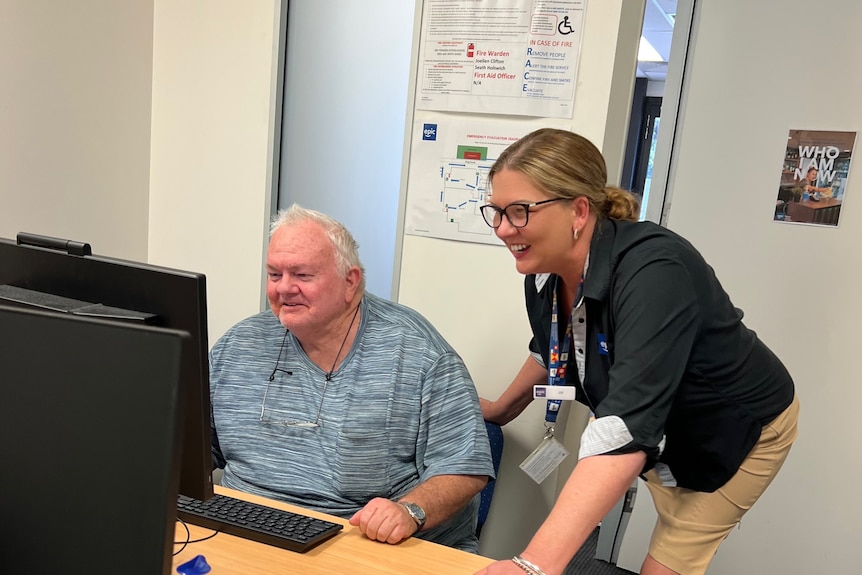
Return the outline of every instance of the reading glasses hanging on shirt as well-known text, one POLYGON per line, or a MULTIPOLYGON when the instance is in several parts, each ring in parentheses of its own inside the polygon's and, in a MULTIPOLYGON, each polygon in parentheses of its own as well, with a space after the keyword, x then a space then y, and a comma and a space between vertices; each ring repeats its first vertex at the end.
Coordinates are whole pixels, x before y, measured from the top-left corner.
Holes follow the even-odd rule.
POLYGON ((283 337, 274 369, 268 378, 260 413, 259 420, 262 423, 304 428, 316 428, 320 427, 320 416, 325 397, 327 386, 333 377, 340 357, 344 349, 352 328, 359 314, 361 303, 353 311, 352 317, 344 337, 329 370, 324 377, 324 385, 322 390, 320 403, 318 406, 316 415, 313 421, 291 421, 271 420, 266 417, 266 402, 270 385, 275 379, 276 372, 281 372, 291 376, 294 374, 290 371, 279 368, 280 361, 285 345, 288 336, 289 330, 285 329, 285 333, 283 337))
POLYGON ((266 408, 266 403, 270 387, 270 385, 276 378, 276 373, 281 373, 292 376, 294 372, 283 369, 279 367, 281 357, 288 331, 285 331, 285 335, 282 341, 274 369, 267 379, 267 382, 261 407, 259 418, 259 422, 264 424, 303 428, 316 428, 320 427, 320 416, 324 400, 325 400, 326 387, 332 376, 331 372, 326 375, 321 395, 321 400, 315 417, 313 421, 305 421, 285 420, 268 416, 266 408))
MULTIPOLYGON (((267 383, 261 408, 259 418, 259 422, 264 424, 303 428, 316 428, 320 427, 320 416, 325 397, 326 389, 329 379, 325 379, 320 403, 313 421, 306 421, 284 420, 271 417, 271 411, 268 415, 266 408, 266 403, 270 384, 273 382, 271 378, 267 383)), ((285 373, 291 374, 290 371, 285 373)))

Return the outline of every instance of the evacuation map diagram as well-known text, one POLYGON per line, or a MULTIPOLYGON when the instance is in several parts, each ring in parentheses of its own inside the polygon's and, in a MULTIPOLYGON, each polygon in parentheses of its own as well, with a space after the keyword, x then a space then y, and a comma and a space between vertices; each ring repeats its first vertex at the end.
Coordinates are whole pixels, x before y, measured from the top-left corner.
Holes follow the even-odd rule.
POLYGON ((405 233, 416 235, 462 241, 502 245, 491 227, 486 224, 479 209, 488 202, 488 174, 495 160, 506 147, 531 131, 531 127, 520 123, 496 122, 436 122, 417 120, 413 133, 407 191, 407 208, 405 220, 405 233))

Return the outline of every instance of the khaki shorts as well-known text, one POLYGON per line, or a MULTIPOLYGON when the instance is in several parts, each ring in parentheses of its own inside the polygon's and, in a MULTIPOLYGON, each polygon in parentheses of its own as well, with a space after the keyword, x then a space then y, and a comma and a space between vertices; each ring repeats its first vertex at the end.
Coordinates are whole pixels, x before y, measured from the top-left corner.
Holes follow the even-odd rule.
POLYGON ((772 422, 763 427, 760 439, 734 476, 724 485, 712 494, 680 488, 662 486, 655 469, 644 474, 658 514, 658 519, 650 542, 649 555, 659 563, 683 575, 701 575, 705 572, 720 544, 762 494, 777 474, 786 458, 796 437, 799 412, 799 399, 795 397, 790 406, 772 422))

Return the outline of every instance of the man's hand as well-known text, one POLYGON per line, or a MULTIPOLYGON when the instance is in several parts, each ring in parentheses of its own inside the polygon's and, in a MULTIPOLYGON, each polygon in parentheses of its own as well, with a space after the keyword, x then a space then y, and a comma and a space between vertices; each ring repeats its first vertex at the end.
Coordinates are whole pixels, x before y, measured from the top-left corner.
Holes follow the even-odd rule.
POLYGON ((358 527, 363 534, 370 539, 392 544, 396 544, 408 538, 418 531, 418 526, 403 505, 384 498, 374 498, 348 520, 350 524, 358 527))

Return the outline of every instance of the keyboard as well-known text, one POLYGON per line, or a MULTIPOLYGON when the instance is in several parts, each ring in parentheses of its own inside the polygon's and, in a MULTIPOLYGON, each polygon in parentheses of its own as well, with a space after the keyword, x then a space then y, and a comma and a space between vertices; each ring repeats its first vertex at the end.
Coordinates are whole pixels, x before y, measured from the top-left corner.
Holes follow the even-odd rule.
POLYGON ((178 495, 177 510, 177 517, 187 523, 203 527, 296 552, 303 553, 335 535, 342 529, 342 525, 287 511, 268 507, 243 500, 216 494, 205 502, 182 495, 178 495))

